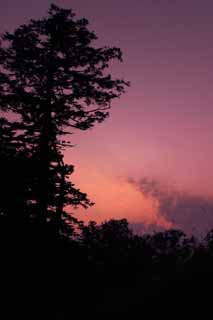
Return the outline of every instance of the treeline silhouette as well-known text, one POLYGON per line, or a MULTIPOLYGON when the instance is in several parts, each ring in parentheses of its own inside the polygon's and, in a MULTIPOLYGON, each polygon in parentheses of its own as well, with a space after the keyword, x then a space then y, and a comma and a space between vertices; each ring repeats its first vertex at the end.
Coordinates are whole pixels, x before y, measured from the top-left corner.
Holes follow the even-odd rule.
POLYGON ((8 223, 1 218, 1 312, 9 316, 27 316, 31 319, 70 319, 77 316, 84 316, 88 317, 121 316, 130 315, 135 318, 137 313, 144 316, 167 316, 175 314, 181 316, 193 316, 200 312, 204 315, 211 310, 213 275, 213 236, 211 231, 202 243, 198 242, 195 238, 189 238, 180 230, 169 230, 152 234, 134 235, 129 228, 127 220, 110 220, 98 225, 94 222, 90 222, 87 226, 82 224, 78 235, 74 238, 60 237, 47 225, 39 226, 32 223, 25 225, 8 223))
POLYGON ((87 19, 76 19, 72 10, 63 9, 51 4, 47 17, 39 20, 31 20, 29 24, 20 26, 12 33, 7 32, 1 37, 0 48, 0 204, 0 319, 67 319, 84 316, 88 317, 118 315, 128 315, 132 317, 137 313, 143 318, 145 314, 163 316, 170 312, 171 316, 187 308, 190 312, 210 310, 211 300, 213 252, 213 232, 209 233, 203 243, 188 237, 180 230, 170 230, 149 235, 134 235, 130 229, 127 220, 110 220, 99 225, 91 221, 87 226, 71 214, 71 208, 80 206, 87 208, 93 204, 84 193, 77 189, 70 179, 74 166, 64 163, 63 149, 72 146, 66 136, 72 130, 87 130, 106 118, 113 99, 118 98, 129 84, 123 80, 113 78, 107 71, 110 60, 122 60, 122 54, 119 48, 99 47, 92 45, 97 38, 94 32, 89 31, 87 19))

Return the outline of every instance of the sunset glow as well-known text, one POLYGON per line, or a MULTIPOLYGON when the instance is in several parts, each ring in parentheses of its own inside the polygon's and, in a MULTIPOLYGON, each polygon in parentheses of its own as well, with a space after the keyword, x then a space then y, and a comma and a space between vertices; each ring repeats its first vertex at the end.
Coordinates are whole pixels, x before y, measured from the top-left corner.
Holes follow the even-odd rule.
MULTIPOLYGON (((131 81, 131 86, 120 100, 114 101, 109 119, 86 132, 77 132, 69 138, 76 147, 66 150, 66 161, 75 165, 75 172, 72 178, 77 187, 88 194, 95 205, 87 211, 78 210, 78 216, 86 221, 95 220, 99 222, 111 218, 126 218, 132 223, 167 228, 178 226, 190 232, 195 227, 201 230, 213 227, 213 213, 210 209, 213 201, 213 172, 212 168, 213 158, 213 93, 212 89, 213 77, 213 47, 212 43, 213 33, 213 4, 211 0, 150 1, 124 0, 108 1, 63 0, 54 2, 59 5, 73 8, 78 17, 86 17, 90 22, 90 28, 95 30, 100 39, 97 44, 120 47, 123 52, 124 63, 111 66, 112 73, 131 81), (128 182, 129 177, 139 182, 144 176, 171 187, 172 192, 176 190, 185 196, 198 199, 204 204, 208 203, 207 218, 189 209, 191 216, 188 220, 180 218, 181 215, 170 217, 158 210, 159 199, 154 197, 146 197, 134 186, 128 182), (191 224, 191 220, 196 221, 196 226, 191 224)), ((49 1, 45 0, 32 3, 26 0, 17 1, 9 0, 0 9, 2 31, 13 28, 22 23, 28 21, 28 17, 36 18, 43 16, 49 5, 49 1)))

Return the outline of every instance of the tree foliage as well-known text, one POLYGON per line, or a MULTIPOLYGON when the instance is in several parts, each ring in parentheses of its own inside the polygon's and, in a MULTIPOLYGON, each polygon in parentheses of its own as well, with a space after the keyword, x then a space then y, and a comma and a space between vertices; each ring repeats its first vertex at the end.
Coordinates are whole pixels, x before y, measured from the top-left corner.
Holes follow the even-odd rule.
POLYGON ((73 171, 73 167, 65 164, 63 158, 63 148, 70 145, 69 141, 64 140, 64 136, 76 129, 86 130, 103 121, 107 116, 113 99, 120 97, 128 83, 121 79, 114 79, 107 71, 110 61, 115 59, 122 62, 122 54, 120 48, 98 47, 95 42, 97 38, 94 32, 89 30, 87 19, 76 19, 72 10, 60 8, 52 4, 47 16, 41 19, 31 21, 27 24, 22 25, 13 32, 7 32, 1 37, 0 54, 0 110, 15 115, 16 121, 11 121, 11 132, 15 131, 15 137, 20 149, 24 150, 35 175, 34 182, 31 187, 32 191, 28 202, 34 205, 34 210, 38 219, 60 221, 65 213, 64 209, 66 205, 88 207, 93 203, 69 181, 69 176, 73 171))

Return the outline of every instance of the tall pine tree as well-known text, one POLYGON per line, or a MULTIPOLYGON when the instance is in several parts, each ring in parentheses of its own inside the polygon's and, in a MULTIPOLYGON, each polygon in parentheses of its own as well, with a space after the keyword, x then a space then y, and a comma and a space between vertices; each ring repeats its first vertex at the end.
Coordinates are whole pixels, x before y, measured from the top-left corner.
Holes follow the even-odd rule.
POLYGON ((30 189, 31 195, 28 200, 35 207, 35 216, 42 221, 53 220, 58 222, 62 220, 65 215, 64 206, 69 205, 89 207, 92 203, 87 199, 86 194, 80 192, 68 179, 74 168, 64 164, 62 149, 70 143, 62 140, 63 136, 77 129, 84 130, 93 127, 95 123, 103 121, 108 115, 112 100, 120 96, 128 83, 123 80, 113 78, 107 71, 110 61, 116 59, 122 62, 122 54, 120 48, 97 47, 94 42, 97 38, 94 32, 88 30, 88 21, 84 19, 76 19, 72 10, 63 9, 51 4, 47 17, 39 20, 31 20, 29 24, 22 25, 11 33, 7 32, 1 37, 0 54, 0 108, 7 113, 16 114, 16 139, 21 145, 33 163, 35 175, 30 189))

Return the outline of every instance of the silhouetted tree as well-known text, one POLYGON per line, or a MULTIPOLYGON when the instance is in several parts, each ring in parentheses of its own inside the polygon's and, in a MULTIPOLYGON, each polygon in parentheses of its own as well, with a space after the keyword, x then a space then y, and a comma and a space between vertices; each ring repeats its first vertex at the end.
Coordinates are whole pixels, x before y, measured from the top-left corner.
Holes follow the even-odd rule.
POLYGON ((128 221, 125 219, 115 220, 117 219, 112 219, 104 222, 99 225, 94 221, 90 221, 88 225, 83 225, 81 229, 81 243, 87 248, 88 252, 88 256, 89 260, 99 264, 107 263, 114 264, 120 264, 128 259, 129 248, 131 247, 131 243, 133 236, 132 232, 129 227, 128 221))
MULTIPOLYGON (((123 80, 114 79, 106 71, 110 61, 114 59, 122 60, 121 49, 104 47, 100 48, 93 43, 97 38, 95 34, 88 29, 88 21, 84 19, 75 19, 75 14, 70 10, 51 5, 47 17, 39 20, 31 20, 29 24, 20 26, 12 33, 7 32, 1 37, 0 56, 0 108, 4 111, 14 113, 18 119, 18 124, 16 132, 17 139, 34 160, 36 186, 34 190, 34 197, 31 201, 36 209, 36 213, 40 220, 53 219, 58 222, 62 220, 65 213, 64 209, 65 205, 80 205, 87 207, 92 204, 87 198, 86 194, 82 193, 71 184, 68 180, 69 175, 73 172, 73 166, 64 165, 62 149, 71 144, 62 137, 70 132, 68 128, 84 130, 92 127, 97 122, 101 122, 107 117, 111 101, 115 98, 119 97, 128 83, 123 80)), ((67 214, 64 220, 68 219, 67 214)))
POLYGON ((0 206, 1 216, 6 216, 9 218, 14 218, 21 219, 25 217, 26 211, 26 202, 30 200, 29 182, 31 187, 33 183, 32 178, 33 168, 28 165, 32 164, 32 159, 29 159, 27 152, 23 149, 23 145, 17 140, 16 133, 18 125, 15 122, 11 124, 8 120, 2 117, 0 120, 0 190, 1 188, 0 206), (21 217, 19 213, 22 213, 21 217))
POLYGON ((108 221, 103 222, 99 225, 94 221, 90 221, 88 225, 83 225, 81 229, 82 230, 81 239, 82 242, 89 246, 92 245, 100 245, 103 247, 115 247, 117 243, 121 244, 131 239, 133 235, 132 232, 129 227, 128 221, 125 219, 115 220, 117 219, 111 219, 108 221))

